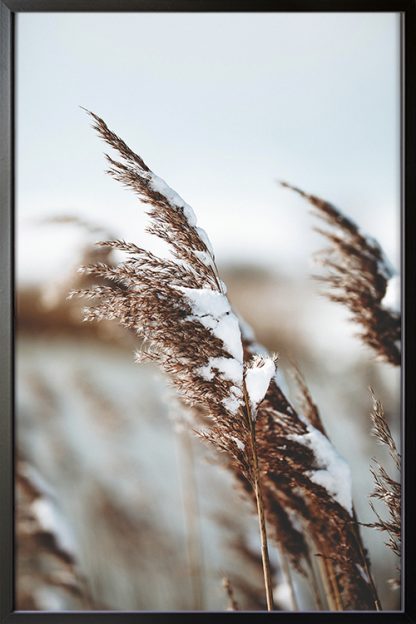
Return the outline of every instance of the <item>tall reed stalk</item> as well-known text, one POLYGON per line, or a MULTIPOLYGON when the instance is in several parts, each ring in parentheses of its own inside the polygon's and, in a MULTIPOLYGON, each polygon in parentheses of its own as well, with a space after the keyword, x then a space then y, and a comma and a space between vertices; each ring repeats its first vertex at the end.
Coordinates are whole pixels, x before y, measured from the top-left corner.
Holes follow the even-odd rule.
POLYGON ((193 445, 189 432, 182 427, 177 433, 177 437, 179 442, 179 454, 181 462, 181 478, 183 487, 184 510, 187 532, 187 541, 189 570, 192 589, 193 603, 193 610, 203 610, 204 604, 203 563, 203 553, 199 515, 198 492, 197 487, 193 445))
POLYGON ((170 256, 164 259, 134 244, 119 240, 100 243, 102 247, 123 252, 126 259, 113 266, 103 263, 96 263, 83 267, 81 271, 108 283, 72 292, 93 302, 85 311, 85 320, 115 320, 138 334, 145 345, 137 359, 155 361, 165 371, 183 401, 193 410, 196 426, 201 437, 214 445, 255 504, 259 525, 265 589, 268 609, 273 609, 273 600, 266 525, 282 552, 299 572, 306 574, 311 568, 311 558, 317 553, 322 559, 323 575, 327 583, 330 606, 335 610, 377 609, 377 597, 371 580, 359 570, 369 568, 353 513, 348 466, 335 450, 316 417, 297 413, 280 388, 277 377, 277 360, 257 345, 242 321, 235 315, 226 296, 226 288, 219 277, 212 248, 205 232, 197 226, 195 216, 190 206, 160 178, 96 115, 91 113, 97 133, 120 155, 120 162, 107 155, 110 175, 135 192, 147 209, 150 220, 147 230, 169 244, 170 256))
POLYGON ((264 505, 258 456, 256 438, 256 434, 255 421, 252 416, 246 384, 244 382, 243 388, 245 407, 244 411, 246 422, 250 432, 250 443, 252 455, 254 488, 261 544, 261 551, 267 608, 269 612, 274 609, 273 598, 273 589, 270 564, 266 526, 264 505))

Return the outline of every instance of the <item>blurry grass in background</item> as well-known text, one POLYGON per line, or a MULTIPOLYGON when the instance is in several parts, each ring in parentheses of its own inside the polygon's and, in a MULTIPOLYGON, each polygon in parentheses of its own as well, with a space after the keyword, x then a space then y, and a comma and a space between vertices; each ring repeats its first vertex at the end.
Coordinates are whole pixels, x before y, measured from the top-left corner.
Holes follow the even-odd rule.
MULTIPOLYGON (((114 324, 82 324, 79 302, 66 300, 68 291, 86 279, 73 272, 52 283, 31 284, 18 290, 17 379, 17 441, 20 455, 46 481, 73 537, 75 554, 85 586, 84 594, 74 596, 53 579, 38 572, 42 550, 31 550, 37 566, 25 554, 25 547, 18 535, 18 587, 25 582, 25 592, 18 593, 20 609, 93 608, 139 610, 226 609, 227 597, 222 586, 222 577, 229 578, 240 609, 265 608, 260 563, 251 571, 244 547, 235 544, 238 539, 251 545, 254 560, 259 548, 255 521, 227 473, 215 465, 208 450, 195 438, 189 436, 196 487, 198 516, 196 522, 202 555, 198 570, 189 558, 184 467, 179 460, 181 432, 169 417, 166 398, 170 396, 162 375, 150 365, 136 366, 131 359, 136 344, 131 335, 114 324), (197 603, 193 592, 196 573, 202 586, 197 603), (27 575, 36 580, 27 588, 27 575)), ((340 453, 349 460, 353 473, 354 499, 361 522, 374 522, 367 499, 373 487, 368 461, 376 454, 384 463, 388 461, 371 436, 369 384, 374 387, 383 404, 395 437, 399 439, 398 418, 399 373, 391 367, 376 361, 371 351, 360 344, 343 311, 319 298, 314 283, 243 263, 220 267, 233 305, 254 328, 257 338, 271 350, 281 354, 283 368, 287 352, 295 356, 320 407, 323 420, 340 453)), ((399 593, 387 584, 394 573, 395 561, 376 530, 362 529, 385 609, 399 608, 399 593)), ((282 591, 276 593, 276 608, 293 609, 293 602, 277 554, 272 547, 272 562, 282 591)), ((299 576, 296 592, 301 610, 315 608, 310 592, 299 576)), ((92 245, 84 243, 74 250, 81 264, 95 253, 92 245)), ((33 225, 33 236, 38 228, 66 228, 66 224, 33 225)), ((80 224, 80 241, 86 232, 80 224)))

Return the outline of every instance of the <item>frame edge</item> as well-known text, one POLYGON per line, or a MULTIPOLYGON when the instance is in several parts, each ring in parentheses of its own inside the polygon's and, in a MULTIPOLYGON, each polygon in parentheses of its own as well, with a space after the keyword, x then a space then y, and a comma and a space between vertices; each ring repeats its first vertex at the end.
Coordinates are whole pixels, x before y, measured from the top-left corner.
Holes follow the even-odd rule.
POLYGON ((13 70, 14 61, 13 54, 13 29, 14 15, 4 3, 0 2, 0 94, 1 99, 0 114, 0 258, 1 273, 0 294, 0 317, 2 321, 0 332, 0 410, 2 418, 0 420, 0 496, 2 513, 1 517, 2 529, 0 537, 0 574, 2 579, 0 597, 0 621, 4 622, 14 609, 14 551, 13 545, 14 539, 13 514, 14 507, 13 484, 13 392, 12 388, 13 368, 13 324, 14 312, 13 289, 13 212, 14 190, 14 147, 13 143, 14 119, 13 70))

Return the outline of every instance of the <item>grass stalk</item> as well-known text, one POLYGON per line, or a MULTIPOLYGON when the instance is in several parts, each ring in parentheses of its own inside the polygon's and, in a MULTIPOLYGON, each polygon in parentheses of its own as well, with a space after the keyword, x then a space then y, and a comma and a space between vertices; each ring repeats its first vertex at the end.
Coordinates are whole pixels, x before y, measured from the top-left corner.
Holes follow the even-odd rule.
POLYGON ((330 575, 328 570, 327 561, 322 557, 318 555, 318 565, 320 572, 320 576, 322 580, 324 586, 325 596, 327 601, 328 607, 330 611, 336 611, 338 610, 330 575))
POLYGON ((337 580, 336 573, 334 569, 333 562, 327 558, 325 561, 326 565, 326 569, 331 586, 335 601, 335 611, 344 611, 340 592, 337 580))
POLYGON ((252 417, 250 404, 245 383, 243 385, 245 408, 245 415, 250 434, 250 438, 252 454, 253 485, 256 502, 258 520, 261 545, 261 553, 266 597, 267 610, 270 611, 274 610, 273 591, 267 534, 264 507, 258 458, 256 440, 256 422, 252 417))
POLYGON ((203 576, 202 572, 203 568, 203 552, 199 518, 199 513, 198 496, 195 471, 195 464, 191 437, 186 430, 182 430, 178 433, 179 445, 180 443, 181 472, 185 518, 187 529, 187 537, 186 535, 188 558, 189 574, 191 582, 193 601, 193 609, 198 611, 203 610, 204 606, 203 576))
POLYGON ((371 588, 374 602, 375 610, 379 611, 383 610, 381 604, 371 571, 369 567, 367 558, 364 551, 360 537, 358 527, 358 521, 355 510, 354 508, 353 510, 354 525, 357 539, 357 543, 359 544, 359 549, 363 563, 363 567, 367 576, 369 580, 369 584, 371 588))
POLYGON ((298 612, 299 610, 299 606, 296 595, 292 576, 289 563, 287 557, 284 553, 281 553, 281 558, 282 569, 287 583, 288 583, 290 590, 292 606, 293 611, 298 612))
POLYGON ((320 590, 320 586, 318 582, 317 573, 313 562, 312 560, 310 566, 309 570, 310 570, 311 585, 316 606, 317 611, 324 611, 324 606, 321 597, 320 590))
MULTIPOLYGON (((233 312, 218 275, 211 246, 203 231, 196 226, 196 219, 191 207, 160 178, 95 114, 91 114, 98 134, 120 155, 120 161, 107 157, 110 175, 133 191, 145 205, 150 221, 146 230, 170 245, 171 258, 160 257, 134 244, 119 240, 101 242, 100 247, 127 253, 127 259, 114 266, 100 262, 81 267, 82 272, 99 280, 97 285, 72 291, 71 296, 84 297, 93 302, 83 311, 85 321, 105 321, 117 319, 122 326, 136 332, 143 344, 136 360, 157 362, 178 391, 185 404, 192 408, 199 435, 218 450, 227 454, 229 466, 240 479, 251 498, 255 495, 261 542, 261 554, 268 611, 273 609, 272 583, 266 531, 265 511, 277 541, 290 558, 291 564, 301 570, 303 562, 310 559, 304 536, 291 521, 292 512, 297 520, 304 520, 311 532, 310 536, 321 555, 321 574, 332 610, 371 610, 378 602, 370 575, 366 576, 368 565, 357 526, 352 526, 349 505, 340 502, 336 494, 313 480, 312 475, 318 470, 330 470, 318 451, 323 446, 332 458, 335 450, 320 424, 316 408, 309 400, 310 424, 306 423, 287 400, 275 376, 277 362, 273 358, 260 355, 255 341, 245 335, 238 318, 233 312), (268 379, 269 383, 265 394, 258 391, 268 379), (209 425, 205 427, 204 414, 210 415, 209 425)), ((326 203, 318 202, 326 221, 344 224, 345 235, 350 234, 351 242, 331 232, 326 237, 343 252, 335 282, 329 285, 336 286, 349 267, 343 264, 354 241, 360 241, 354 285, 362 295, 361 266, 372 251, 368 282, 370 289, 377 284, 376 310, 381 311, 387 280, 379 275, 378 265, 383 259, 380 250, 361 235, 358 228, 326 203)), ((378 323, 365 324, 369 342, 375 345, 378 323)), ((340 293, 356 311, 354 289, 340 293)), ((392 320, 391 336, 395 338, 401 320, 396 314, 392 320)), ((347 474, 345 462, 337 459, 336 468, 347 474)), ((331 267, 334 263, 332 255, 326 264, 331 267)), ((363 296, 368 297, 367 287, 363 296)))

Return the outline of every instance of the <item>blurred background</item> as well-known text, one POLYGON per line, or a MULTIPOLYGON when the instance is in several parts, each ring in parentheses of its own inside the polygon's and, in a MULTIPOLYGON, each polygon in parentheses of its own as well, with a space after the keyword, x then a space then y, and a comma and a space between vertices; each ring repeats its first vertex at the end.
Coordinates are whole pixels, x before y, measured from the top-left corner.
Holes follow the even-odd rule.
MULTIPOLYGON (((154 367, 132 363, 137 341, 114 324, 84 325, 78 303, 65 301, 69 290, 81 282, 76 270, 85 261, 108 259, 93 244, 109 237, 124 238, 162 254, 159 242, 145 232, 146 214, 136 198, 104 174, 103 148, 80 105, 97 113, 162 177, 191 204, 211 240, 233 306, 254 328, 257 338, 272 351, 294 354, 318 405, 330 437, 352 468, 355 504, 361 522, 375 521, 367 500, 373 488, 369 466, 374 455, 390 469, 388 458, 371 435, 369 385, 382 401, 396 441, 400 439, 399 371, 378 361, 360 341, 346 311, 319 296, 310 255, 322 246, 306 202, 277 184, 283 179, 333 202, 379 242, 398 270, 400 254, 400 26, 398 13, 278 14, 86 14, 20 13, 17 19, 17 204, 16 227, 17 324, 17 444, 18 448, 17 609, 224 610, 229 603, 222 579, 229 578, 241 609, 264 608, 256 520, 231 478, 202 443, 188 432, 165 380, 154 367)), ((387 581, 397 576, 395 560, 377 531, 362 528, 384 608, 399 609, 400 595, 387 581)), ((272 551, 278 608, 294 608, 277 552, 272 551)), ((315 608, 303 580, 295 576, 298 607, 304 610, 315 608)))

